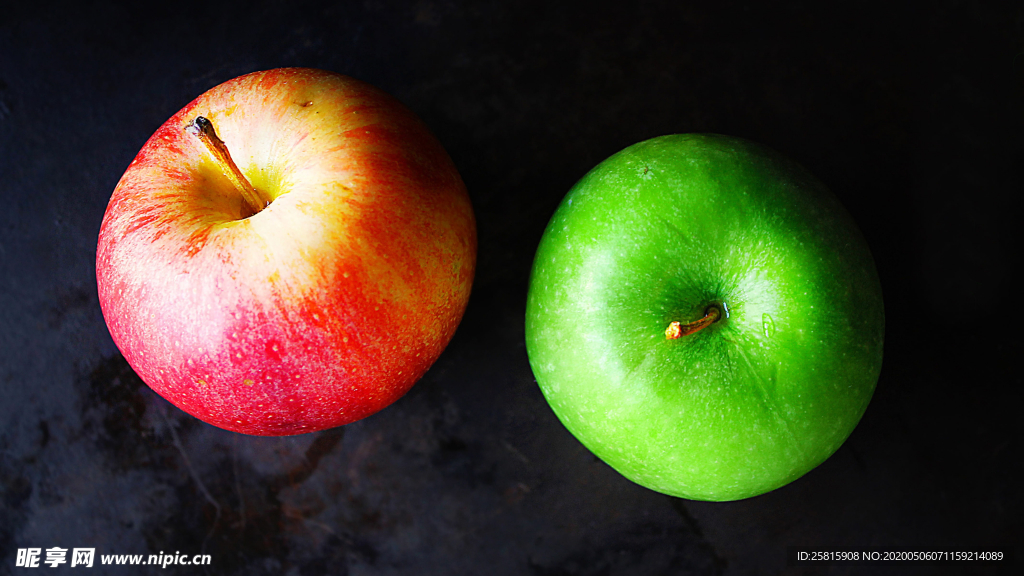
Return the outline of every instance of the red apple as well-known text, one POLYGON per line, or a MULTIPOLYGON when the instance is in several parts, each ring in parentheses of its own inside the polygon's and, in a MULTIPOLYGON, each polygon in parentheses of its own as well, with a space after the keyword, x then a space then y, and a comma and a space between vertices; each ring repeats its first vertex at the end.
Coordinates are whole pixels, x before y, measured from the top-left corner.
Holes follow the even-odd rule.
POLYGON ((452 337, 467 304, 475 267, 476 235, 473 212, 463 182, 448 155, 420 120, 393 98, 366 83, 322 70, 291 68, 252 73, 214 87, 173 116, 147 141, 114 190, 102 223, 97 250, 97 279, 100 303, 112 337, 130 365, 151 388, 181 409, 213 425, 247 434, 282 435, 310 432, 352 422, 381 410, 406 393, 438 357, 452 337))

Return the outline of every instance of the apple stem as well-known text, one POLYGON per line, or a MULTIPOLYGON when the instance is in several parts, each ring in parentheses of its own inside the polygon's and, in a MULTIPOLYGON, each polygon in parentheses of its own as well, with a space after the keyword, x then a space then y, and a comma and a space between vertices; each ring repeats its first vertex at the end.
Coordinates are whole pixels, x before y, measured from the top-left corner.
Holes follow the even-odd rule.
POLYGON ((704 317, 698 320, 685 324, 675 321, 671 322, 665 332, 666 339, 672 340, 695 333, 715 322, 720 318, 721 314, 717 306, 712 306, 707 309, 704 317))
POLYGON ((246 217, 256 214, 262 210, 271 203, 271 199, 254 188, 241 172, 233 160, 225 144, 218 136, 211 121, 202 116, 198 116, 185 127, 185 131, 199 139, 220 165, 225 175, 235 186, 240 192, 250 212, 246 217))

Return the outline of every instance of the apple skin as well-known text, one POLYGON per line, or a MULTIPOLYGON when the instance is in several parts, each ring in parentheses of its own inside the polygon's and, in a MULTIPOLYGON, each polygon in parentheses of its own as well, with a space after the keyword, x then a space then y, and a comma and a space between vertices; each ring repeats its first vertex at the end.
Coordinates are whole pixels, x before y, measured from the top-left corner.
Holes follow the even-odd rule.
POLYGON ((751 497, 781 487, 811 470, 835 452, 853 430, 869 403, 881 368, 884 330, 882 293, 873 259, 855 224, 833 195, 804 169, 769 150, 745 140, 715 135, 670 135, 642 142, 615 154, 583 177, 566 196, 546 229, 537 252, 529 286, 525 338, 530 362, 543 394, 560 420, 586 447, 626 477, 653 490, 690 499, 722 501, 751 497), (728 313, 705 329, 673 341, 664 332, 672 321, 691 322, 701 318, 710 305, 728 313))
POLYGON ((112 337, 130 365, 153 390, 183 410, 215 426, 252 435, 284 435, 310 432, 352 422, 381 410, 406 393, 438 357, 452 337, 467 305, 475 268, 476 232, 472 208, 460 175, 442 146, 410 111, 382 91, 351 78, 320 70, 293 68, 253 73, 230 80, 199 96, 160 127, 135 158, 113 192, 99 234, 96 269, 100 304, 112 337), (246 179, 274 200, 262 211, 244 219, 241 197, 214 158, 184 127, 200 114, 211 121, 246 179))

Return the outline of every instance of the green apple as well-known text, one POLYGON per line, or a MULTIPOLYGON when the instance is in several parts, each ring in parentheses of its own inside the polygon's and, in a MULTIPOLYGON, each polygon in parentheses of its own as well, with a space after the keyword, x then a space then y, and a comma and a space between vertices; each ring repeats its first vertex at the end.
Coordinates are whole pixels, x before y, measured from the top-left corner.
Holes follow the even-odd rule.
POLYGON ((638 143, 612 156, 583 177, 565 197, 541 238, 530 280, 526 321, 526 342, 531 366, 546 399, 565 426, 590 450, 632 481, 666 494, 693 499, 720 501, 748 498, 781 487, 808 472, 834 453, 854 429, 870 401, 881 368, 884 330, 883 296, 871 253, 854 223, 835 197, 803 168, 772 151, 742 139, 713 135, 670 135, 638 143))

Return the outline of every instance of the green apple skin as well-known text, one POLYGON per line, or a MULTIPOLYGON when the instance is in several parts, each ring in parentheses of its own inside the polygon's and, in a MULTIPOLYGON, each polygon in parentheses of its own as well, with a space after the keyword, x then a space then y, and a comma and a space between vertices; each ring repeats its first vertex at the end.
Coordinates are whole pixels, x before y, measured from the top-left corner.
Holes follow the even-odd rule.
POLYGON ((834 196, 802 167, 755 143, 718 135, 669 135, 641 142, 612 156, 583 177, 564 198, 543 235, 531 275, 526 314, 526 344, 531 366, 545 397, 562 423, 590 450, 630 480, 662 493, 696 500, 727 501, 756 496, 788 484, 820 464, 839 448, 865 413, 880 372, 883 354, 884 312, 881 287, 870 251, 853 221, 834 196), (664 333, 671 321, 690 322, 702 318, 709 306, 718 306, 724 317, 700 331, 673 341, 664 333))

